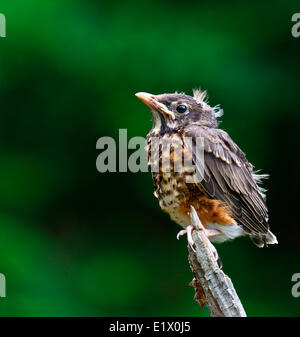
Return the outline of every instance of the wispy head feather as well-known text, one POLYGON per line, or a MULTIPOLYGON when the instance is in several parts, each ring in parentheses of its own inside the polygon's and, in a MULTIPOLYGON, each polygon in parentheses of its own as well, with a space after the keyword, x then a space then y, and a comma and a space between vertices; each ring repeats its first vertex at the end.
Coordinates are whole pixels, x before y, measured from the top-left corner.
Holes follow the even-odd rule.
POLYGON ((206 90, 202 91, 200 90, 202 89, 194 89, 193 92, 193 96, 196 101, 198 104, 203 103, 203 102, 208 104, 208 99, 207 92, 206 90))
POLYGON ((224 113, 219 104, 211 108, 210 108, 208 98, 207 92, 206 90, 202 91, 201 89, 194 89, 193 92, 193 96, 197 103, 199 104, 203 104, 206 108, 212 109, 213 113, 214 113, 216 118, 217 118, 221 117, 224 113))

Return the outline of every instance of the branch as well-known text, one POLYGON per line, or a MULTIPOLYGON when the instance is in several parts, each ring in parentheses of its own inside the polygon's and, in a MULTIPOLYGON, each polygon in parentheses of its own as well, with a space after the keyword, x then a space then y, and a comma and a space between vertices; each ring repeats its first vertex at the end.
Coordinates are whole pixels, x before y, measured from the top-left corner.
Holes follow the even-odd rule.
POLYGON ((210 249, 211 244, 204 232, 203 227, 194 208, 191 205, 191 213, 190 211, 191 223, 195 229, 192 234, 195 245, 195 252, 188 244, 190 266, 194 275, 194 279, 191 283, 195 288, 196 293, 194 299, 199 301, 202 306, 206 303, 210 310, 212 317, 246 317, 246 314, 230 279, 219 267, 210 249))

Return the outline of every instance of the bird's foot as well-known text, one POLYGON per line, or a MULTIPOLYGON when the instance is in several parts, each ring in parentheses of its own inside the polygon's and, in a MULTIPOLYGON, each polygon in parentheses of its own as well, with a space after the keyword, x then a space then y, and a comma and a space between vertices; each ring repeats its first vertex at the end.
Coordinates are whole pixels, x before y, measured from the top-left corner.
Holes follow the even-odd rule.
POLYGON ((193 251, 195 252, 194 244, 195 244, 193 239, 192 236, 192 232, 195 228, 191 225, 188 225, 185 230, 180 230, 177 235, 177 239, 179 240, 180 236, 187 234, 187 239, 190 246, 193 251))
MULTIPOLYGON (((218 263, 220 268, 222 268, 223 264, 214 245, 208 239, 210 249, 215 259, 218 263)), ((207 238, 213 237, 221 234, 219 230, 215 229, 207 229, 203 227, 204 232, 207 238)))
MULTIPOLYGON (((223 264, 214 245, 210 242, 209 237, 215 236, 220 234, 221 233, 217 230, 213 229, 208 229, 204 228, 204 227, 201 222, 200 222, 198 230, 202 230, 208 239, 207 241, 209 246, 209 248, 216 261, 219 265, 220 268, 222 268, 223 264)), ((195 248, 195 244, 193 239, 192 236, 192 231, 195 230, 195 226, 189 225, 184 230, 180 230, 177 235, 177 239, 179 240, 181 235, 182 236, 186 234, 187 234, 187 239, 190 246, 193 251, 196 252, 195 248)))
POLYGON ((207 229, 203 227, 204 232, 207 238, 208 238, 208 242, 209 248, 220 268, 220 270, 223 266, 223 264, 214 245, 210 242, 209 238, 212 237, 219 235, 220 235, 220 231, 219 231, 215 229, 207 229))

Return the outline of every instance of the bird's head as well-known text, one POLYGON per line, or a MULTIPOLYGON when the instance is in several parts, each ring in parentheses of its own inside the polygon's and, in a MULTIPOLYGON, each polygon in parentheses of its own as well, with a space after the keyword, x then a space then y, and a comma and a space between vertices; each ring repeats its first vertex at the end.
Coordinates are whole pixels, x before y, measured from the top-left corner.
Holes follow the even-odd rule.
POLYGON ((181 128, 192 123, 193 123, 214 128, 218 127, 217 117, 222 116, 222 111, 219 106, 213 107, 209 106, 206 99, 206 91, 194 90, 194 95, 191 96, 181 93, 154 95, 148 93, 142 92, 137 93, 136 96, 142 100, 152 111, 153 123, 153 128, 159 131, 174 130, 172 129, 181 128))

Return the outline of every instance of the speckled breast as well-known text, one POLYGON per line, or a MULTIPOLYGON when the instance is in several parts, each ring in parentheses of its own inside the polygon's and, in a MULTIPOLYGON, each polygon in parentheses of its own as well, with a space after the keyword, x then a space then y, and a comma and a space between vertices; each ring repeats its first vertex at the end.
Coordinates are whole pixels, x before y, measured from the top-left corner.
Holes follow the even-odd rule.
POLYGON ((148 154, 148 162, 152 175, 155 190, 154 195, 158 198, 160 206, 163 210, 170 214, 171 218, 180 225, 184 227, 188 225, 189 221, 188 215, 184 212, 180 212, 179 209, 182 209, 187 205, 193 204, 193 200, 199 199, 203 194, 193 181, 195 178, 195 168, 192 164, 192 158, 188 156, 188 151, 186 151, 182 135, 178 133, 165 134, 159 137, 155 132, 150 132, 147 138, 146 150, 148 154))

